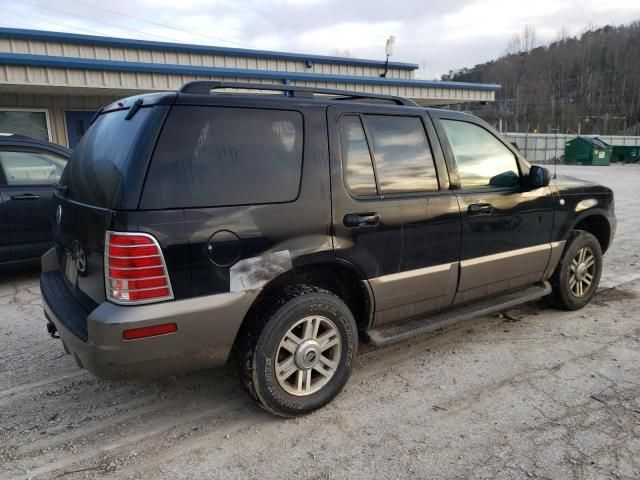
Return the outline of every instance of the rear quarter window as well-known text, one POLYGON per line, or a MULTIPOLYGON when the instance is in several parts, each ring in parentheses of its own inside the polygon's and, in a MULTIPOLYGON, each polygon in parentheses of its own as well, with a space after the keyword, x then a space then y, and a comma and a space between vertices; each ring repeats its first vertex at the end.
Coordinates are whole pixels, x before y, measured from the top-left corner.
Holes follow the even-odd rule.
POLYGON ((157 209, 224 206, 290 202, 296 199, 299 192, 302 165, 303 145, 303 118, 299 112, 286 110, 193 106, 174 106, 171 111, 158 141, 148 174, 141 202, 141 209, 157 209))

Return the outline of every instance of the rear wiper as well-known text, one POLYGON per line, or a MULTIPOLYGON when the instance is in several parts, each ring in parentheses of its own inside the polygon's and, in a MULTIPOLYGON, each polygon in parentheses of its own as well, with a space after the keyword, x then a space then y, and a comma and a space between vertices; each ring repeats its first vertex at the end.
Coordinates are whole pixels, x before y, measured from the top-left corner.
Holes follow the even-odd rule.
POLYGON ((139 97, 133 104, 128 112, 125 117, 125 120, 130 120, 136 114, 143 104, 143 100, 139 97))

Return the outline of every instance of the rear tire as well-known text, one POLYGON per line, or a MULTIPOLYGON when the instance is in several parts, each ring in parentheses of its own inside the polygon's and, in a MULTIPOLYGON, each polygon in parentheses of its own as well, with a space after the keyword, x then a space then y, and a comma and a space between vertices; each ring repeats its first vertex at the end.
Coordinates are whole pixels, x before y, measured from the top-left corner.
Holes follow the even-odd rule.
POLYGON ((599 242, 593 235, 586 231, 576 230, 571 233, 563 254, 550 280, 553 290, 548 299, 550 304, 555 307, 566 310, 576 310, 585 306, 595 294, 601 277, 602 269, 602 251, 599 242))
POLYGON ((288 287, 270 296, 259 304, 238 346, 238 364, 243 385, 252 398, 268 411, 279 416, 292 417, 306 414, 324 406, 339 394, 351 375, 358 344, 356 323, 350 310, 342 300, 331 292, 313 286, 300 285, 288 287))

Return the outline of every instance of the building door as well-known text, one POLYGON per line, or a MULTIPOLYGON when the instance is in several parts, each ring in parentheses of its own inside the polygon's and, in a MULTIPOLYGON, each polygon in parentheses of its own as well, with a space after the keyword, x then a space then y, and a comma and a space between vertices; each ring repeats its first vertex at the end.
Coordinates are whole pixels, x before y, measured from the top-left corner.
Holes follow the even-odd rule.
POLYGON ((88 128, 91 120, 96 113, 93 111, 65 111, 67 130, 69 144, 69 148, 74 149, 88 128))

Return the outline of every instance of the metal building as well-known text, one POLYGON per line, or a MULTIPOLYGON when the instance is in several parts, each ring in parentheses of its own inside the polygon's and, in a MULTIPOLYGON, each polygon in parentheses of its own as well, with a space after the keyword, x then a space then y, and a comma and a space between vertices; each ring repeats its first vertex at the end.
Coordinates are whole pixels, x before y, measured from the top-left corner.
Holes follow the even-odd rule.
POLYGON ((476 101, 494 101, 498 85, 419 80, 415 78, 416 64, 372 60, 149 41, 32 30, 0 28, 0 132, 12 131, 74 147, 86 128, 95 110, 121 97, 143 92, 174 90, 190 80, 204 79, 264 83, 280 83, 405 96, 423 105, 445 105, 476 101))

